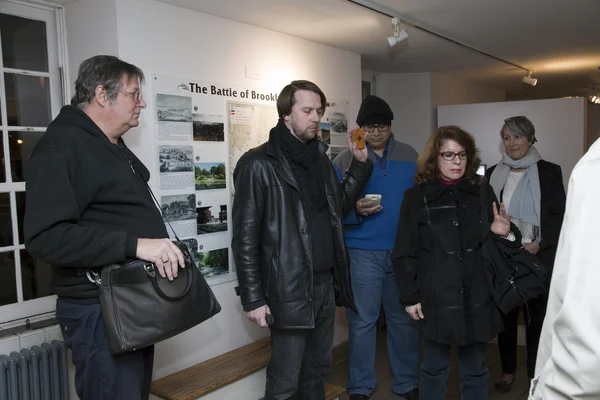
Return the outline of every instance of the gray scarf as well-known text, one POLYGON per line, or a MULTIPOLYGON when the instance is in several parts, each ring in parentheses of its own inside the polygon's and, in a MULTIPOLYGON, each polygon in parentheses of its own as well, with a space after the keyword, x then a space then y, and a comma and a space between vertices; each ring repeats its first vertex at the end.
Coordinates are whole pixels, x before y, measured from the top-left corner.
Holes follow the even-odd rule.
POLYGON ((541 160, 541 156, 535 147, 531 146, 529 150, 525 156, 518 160, 513 160, 509 155, 505 153, 502 159, 496 166, 490 178, 490 183, 498 199, 500 199, 500 194, 506 183, 511 169, 526 169, 513 194, 509 207, 507 211, 512 217, 540 228, 541 194, 537 162, 541 160))

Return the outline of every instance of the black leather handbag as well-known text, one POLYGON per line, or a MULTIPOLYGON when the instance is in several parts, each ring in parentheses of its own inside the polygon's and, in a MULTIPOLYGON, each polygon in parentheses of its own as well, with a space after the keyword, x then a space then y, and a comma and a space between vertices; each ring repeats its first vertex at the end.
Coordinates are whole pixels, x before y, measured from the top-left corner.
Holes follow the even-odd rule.
POLYGON ((489 229, 488 212, 490 206, 485 183, 480 193, 481 201, 481 215, 483 240, 481 250, 485 268, 488 288, 497 307, 505 314, 517 307, 526 304, 528 300, 548 292, 550 273, 536 255, 530 253, 523 248, 520 242, 512 246, 507 245, 496 239, 489 229))
MULTIPOLYGON (((88 278, 99 286, 99 297, 110 350, 114 354, 121 354, 136 350, 160 342, 185 331, 205 321, 221 311, 221 307, 204 277, 194 263, 187 245, 179 239, 174 231, 176 240, 174 244, 183 252, 186 267, 179 269, 177 277, 171 281, 161 277, 153 263, 142 260, 135 260, 127 263, 109 265, 102 268, 99 274, 88 270, 88 278)), ((152 198, 158 203, 151 190, 152 198)), ((169 228, 173 229, 168 219, 169 228)))

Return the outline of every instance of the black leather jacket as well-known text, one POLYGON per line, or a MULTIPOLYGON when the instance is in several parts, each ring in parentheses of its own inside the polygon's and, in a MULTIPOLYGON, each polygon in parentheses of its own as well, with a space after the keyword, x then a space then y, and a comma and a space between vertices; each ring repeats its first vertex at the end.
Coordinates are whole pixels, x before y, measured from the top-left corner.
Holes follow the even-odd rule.
MULTIPOLYGON (((243 305, 266 300, 274 319, 273 328, 286 329, 307 329, 315 326, 312 303, 313 285, 313 272, 311 242, 308 224, 308 218, 298 185, 287 158, 272 138, 273 130, 268 142, 249 151, 240 158, 234 172, 235 193, 232 210, 233 230, 232 247, 239 284, 239 292, 243 305)), ((373 168, 371 160, 363 163, 353 160, 340 185, 333 166, 326 155, 327 145, 320 143, 321 163, 325 180, 333 238, 336 263, 334 270, 334 283, 337 305, 348 307, 356 311, 351 286, 348 255, 345 246, 342 221, 344 217, 354 206, 367 183, 373 168)))

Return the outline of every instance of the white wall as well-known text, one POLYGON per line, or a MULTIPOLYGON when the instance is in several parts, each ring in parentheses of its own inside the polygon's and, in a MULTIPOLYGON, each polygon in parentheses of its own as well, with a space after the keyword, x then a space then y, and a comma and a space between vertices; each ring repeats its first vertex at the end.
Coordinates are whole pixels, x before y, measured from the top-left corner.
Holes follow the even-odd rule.
MULTIPOLYGON (((309 79, 319 85, 328 97, 349 99, 349 116, 357 115, 361 94, 360 55, 289 36, 149 0, 110 0, 108 5, 96 0, 81 0, 67 7, 67 20, 69 28, 69 55, 73 80, 76 76, 78 64, 87 57, 96 54, 113 54, 142 68, 148 79, 154 74, 170 75, 278 93, 292 79, 309 79), (259 70, 263 79, 251 80, 245 78, 245 68, 248 64, 259 70)), ((221 313, 198 327, 158 345, 156 349, 154 380, 254 341, 269 334, 248 321, 234 292, 237 281, 213 286, 213 290, 222 306, 221 313)), ((155 140, 152 97, 147 95, 148 110, 143 111, 139 127, 127 133, 124 139, 151 171, 155 171, 155 140)), ((337 344, 347 339, 346 313, 338 309, 334 342, 337 344)), ((151 92, 148 82, 144 90, 147 94, 151 92)))
POLYGON ((562 166, 563 180, 566 188, 573 167, 584 153, 585 119, 585 98, 563 98, 558 99, 523 101, 447 106, 438 107, 438 118, 439 124, 444 125, 454 124, 462 127, 473 135, 481 152, 482 163, 492 166, 499 161, 504 151, 501 141, 500 131, 506 117, 525 115, 531 120, 535 128, 538 141, 535 145, 544 159, 562 166))
POLYGON ((376 94, 387 102, 394 113, 394 119, 392 123, 392 130, 397 140, 404 142, 414 147, 416 151, 421 152, 431 132, 431 118, 430 73, 412 73, 410 74, 381 74, 376 76, 376 94))
POLYGON ((91 56, 104 54, 109 55, 118 55, 118 35, 115 0, 106 0, 98 1, 82 0, 65 6, 67 49, 69 57, 69 82, 73 93, 74 84, 80 63, 91 56))
POLYGON ((398 139, 414 147, 417 152, 421 152, 432 132, 438 127, 437 118, 437 107, 444 105, 465 104, 504 101, 506 97, 505 91, 479 85, 447 75, 438 73, 401 73, 399 74, 380 74, 376 76, 376 94, 388 102, 394 113, 393 131, 398 139))
POLYGON ((431 96, 432 118, 432 131, 439 126, 437 120, 437 107, 447 105, 483 103, 494 102, 501 102, 506 100, 506 91, 476 84, 468 81, 462 80, 446 74, 436 73, 431 73, 431 96))

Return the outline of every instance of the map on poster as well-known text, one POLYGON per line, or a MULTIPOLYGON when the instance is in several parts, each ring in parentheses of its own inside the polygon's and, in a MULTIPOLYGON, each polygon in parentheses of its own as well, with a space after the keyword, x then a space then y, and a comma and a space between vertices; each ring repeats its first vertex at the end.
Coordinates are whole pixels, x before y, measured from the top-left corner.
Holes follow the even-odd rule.
POLYGON ((228 114, 228 129, 230 176, 231 197, 234 194, 233 173, 238 160, 245 152, 264 143, 268 140, 270 130, 277 124, 278 118, 278 114, 275 107, 262 105, 232 102, 228 102, 227 106, 228 114))

